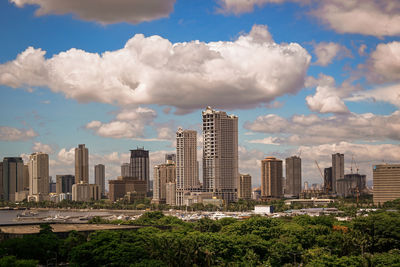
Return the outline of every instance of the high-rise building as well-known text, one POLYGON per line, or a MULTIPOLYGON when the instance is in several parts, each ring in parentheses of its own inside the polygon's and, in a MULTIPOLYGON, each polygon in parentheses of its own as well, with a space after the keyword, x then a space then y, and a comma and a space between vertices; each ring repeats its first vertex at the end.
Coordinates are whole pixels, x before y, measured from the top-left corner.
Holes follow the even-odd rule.
POLYGON ((286 161, 286 179, 285 194, 298 197, 301 191, 302 180, 301 159, 300 157, 296 156, 291 156, 293 157, 286 158, 285 163, 286 161))
POLYGON ((72 200, 75 201, 82 201, 99 200, 100 198, 100 189, 98 185, 96 184, 90 184, 82 182, 82 183, 72 185, 72 200))
POLYGON ((3 190, 4 192, 3 187, 3 162, 0 162, 0 200, 3 199, 3 190))
POLYGON ((165 163, 169 162, 167 161, 172 161, 176 163, 176 154, 174 153, 167 153, 169 154, 165 154, 165 163))
POLYGON ((147 191, 147 186, 145 181, 134 180, 133 178, 129 177, 124 177, 120 176, 115 180, 108 180, 109 186, 109 199, 112 201, 116 201, 125 197, 126 195, 130 200, 141 199, 145 199, 147 191))
POLYGON ((344 177, 344 154, 336 153, 337 154, 332 154, 332 192, 335 193, 337 192, 336 185, 337 187, 337 180, 345 178, 344 177))
POLYGON ((208 192, 212 192, 214 196, 222 199, 227 202, 237 201, 238 165, 238 117, 233 115, 227 115, 226 112, 213 110, 211 107, 207 107, 202 113, 203 127, 203 183, 204 189, 208 192))
POLYGON ((39 195, 43 197, 49 195, 49 158, 48 154, 40 152, 30 154, 28 163, 29 173, 29 196, 39 195))
POLYGON ((144 148, 138 148, 134 150, 129 150, 131 151, 130 162, 130 168, 129 177, 142 181, 145 181, 147 185, 146 187, 148 193, 149 189, 149 152, 148 150, 144 150, 144 148))
POLYGON ((238 189, 238 198, 241 199, 251 199, 252 195, 252 189, 251 176, 248 174, 240 174, 239 178, 238 189))
POLYGON ((15 201, 16 192, 23 191, 23 167, 24 163, 21 157, 5 157, 3 160, 3 199, 10 201, 15 201))
POLYGON ((278 159, 274 157, 266 157, 261 163, 261 198, 282 198, 282 160, 278 159))
POLYGON ((374 204, 381 204, 387 201, 391 201, 400 198, 400 164, 383 164, 379 165, 375 165, 373 168, 373 200, 374 204))
POLYGON ((88 149, 86 148, 84 144, 79 144, 78 148, 75 148, 75 184, 78 184, 82 182, 85 183, 89 183, 89 164, 88 149))
POLYGON ((121 166, 121 176, 124 177, 129 177, 130 167, 129 163, 123 163, 121 166))
POLYGON ((24 164, 23 171, 23 190, 28 191, 29 191, 29 166, 26 164, 24 164))
POLYGON ((154 173, 153 171, 154 179, 153 198, 152 202, 157 203, 166 203, 166 184, 169 183, 176 183, 176 168, 175 164, 171 161, 169 161, 165 164, 161 164, 154 167, 154 173))
POLYGON ((332 179, 332 167, 329 167, 324 169, 324 191, 327 195, 328 194, 333 192, 332 179))
POLYGON ((97 164, 99 165, 95 165, 95 170, 94 168, 95 174, 95 184, 97 184, 99 186, 101 195, 104 196, 105 194, 105 166, 102 164, 97 164))
POLYGON ((166 204, 168 205, 175 206, 176 204, 176 183, 174 182, 169 182, 165 184, 166 190, 166 204))
POLYGON ((199 188, 200 182, 199 183, 198 172, 197 149, 197 132, 193 130, 184 130, 180 127, 176 133, 176 151, 177 149, 176 158, 176 205, 181 206, 184 204, 183 198, 185 191, 191 191, 196 188, 199 188))
POLYGON ((363 193, 363 192, 366 187, 366 175, 363 175, 356 173, 352 174, 346 174, 344 175, 344 179, 341 179, 337 180, 337 195, 340 196, 345 197, 352 196, 354 197, 363 193))
POLYGON ((72 185, 75 184, 75 177, 72 175, 56 175, 56 192, 57 194, 66 193, 72 193, 72 185))

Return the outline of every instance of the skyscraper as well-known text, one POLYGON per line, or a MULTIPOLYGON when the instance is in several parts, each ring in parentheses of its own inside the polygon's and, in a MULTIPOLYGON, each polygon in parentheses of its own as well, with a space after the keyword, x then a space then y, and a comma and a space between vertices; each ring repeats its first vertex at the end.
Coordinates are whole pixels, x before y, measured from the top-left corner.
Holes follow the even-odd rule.
POLYGON ((301 191, 301 187, 302 183, 301 182, 302 178, 301 163, 301 158, 296 156, 291 156, 293 157, 286 158, 285 162, 287 163, 285 164, 286 170, 286 179, 285 194, 293 196, 299 196, 299 195, 301 191))
POLYGON ((85 183, 89 183, 89 163, 88 150, 85 146, 84 144, 79 144, 78 148, 75 148, 75 184, 77 184, 81 182, 85 183))
POLYGON ((224 201, 228 202, 237 201, 238 168, 238 117, 233 115, 227 115, 226 112, 213 110, 211 107, 207 107, 202 113, 203 125, 203 186, 208 192, 212 192, 214 196, 221 197, 224 201))
POLYGON ((121 166, 121 176, 124 177, 129 177, 129 172, 130 170, 129 163, 123 163, 121 166))
POLYGON ((0 162, 0 199, 3 199, 3 190, 4 192, 3 185, 3 162, 0 162))
POLYGON ((102 164, 97 164, 99 165, 95 165, 95 170, 94 168, 95 174, 95 184, 99 185, 100 191, 101 196, 105 195, 105 166, 102 164))
POLYGON ((195 188, 199 188, 198 168, 197 155, 197 132, 192 130, 184 130, 180 127, 176 133, 176 151, 177 149, 176 158, 176 205, 180 206, 183 205, 183 196, 185 191, 190 191, 195 188))
POLYGON ((345 178, 344 177, 344 154, 336 153, 337 154, 332 154, 332 192, 335 193, 337 192, 336 185, 337 187, 337 180, 345 178))
POLYGON ((72 185, 75 184, 75 177, 72 175, 56 175, 56 192, 57 194, 66 193, 72 193, 72 185))
POLYGON ((251 176, 248 174, 240 174, 239 178, 238 189, 238 198, 241 199, 251 199, 252 192, 251 183, 251 176))
POLYGON ((400 198, 400 164, 383 164, 379 165, 375 165, 373 168, 373 201, 375 205, 384 203, 385 202, 394 200, 400 198))
MULTIPOLYGON (((36 195, 39 196, 47 196, 49 193, 49 157, 47 153, 38 152, 30 155, 28 164, 29 174, 29 195, 32 196, 36 195)), ((41 200, 40 197, 36 199, 41 200)))
POLYGON ((274 157, 266 157, 261 163, 261 198, 278 198, 282 197, 282 160, 278 159, 274 157))
POLYGON ((3 160, 3 199, 10 201, 15 201, 15 197, 16 193, 23 190, 23 167, 24 163, 21 157, 5 157, 3 160))
MULTIPOLYGON (((161 164, 154 167, 154 171, 153 173, 154 177, 153 179, 154 183, 153 194, 153 202, 156 203, 166 203, 167 193, 167 189, 166 185, 169 183, 176 183, 176 168, 175 163, 171 162, 173 161, 169 161, 165 164, 161 164)), ((169 186, 169 187, 171 191, 171 186, 169 186)), ((169 192, 170 196, 172 192, 169 192)))
POLYGON ((332 193, 333 188, 332 187, 332 167, 329 167, 324 169, 324 190, 326 194, 332 193))
POLYGON ((131 151, 130 162, 130 167, 129 176, 133 178, 141 181, 145 181, 147 185, 146 187, 148 193, 149 189, 149 152, 148 150, 144 150, 144 148, 138 148, 134 150, 129 150, 131 151))

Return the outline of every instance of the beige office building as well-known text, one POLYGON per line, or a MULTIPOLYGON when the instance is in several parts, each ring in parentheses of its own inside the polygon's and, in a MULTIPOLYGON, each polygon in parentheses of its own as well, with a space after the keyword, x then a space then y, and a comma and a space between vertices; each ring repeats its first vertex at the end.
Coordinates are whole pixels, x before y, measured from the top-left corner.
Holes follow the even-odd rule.
POLYGON ((153 197, 152 202, 157 204, 162 203, 166 203, 166 184, 169 183, 175 183, 176 181, 176 168, 175 163, 171 162, 173 161, 169 161, 165 164, 161 164, 154 167, 154 171, 153 173, 154 177, 153 182, 153 197))
POLYGON ((227 115, 226 112, 213 110, 211 107, 207 107, 202 113, 203 125, 203 186, 207 192, 212 192, 215 197, 221 198, 226 202, 237 201, 238 165, 238 117, 233 115, 227 115))
POLYGON ((165 186, 166 186, 166 204, 168 205, 175 206, 176 204, 176 183, 172 182, 167 182, 165 186))
POLYGON ((94 171, 95 175, 95 184, 97 184, 99 186, 101 194, 101 196, 105 195, 105 166, 102 164, 97 164, 99 165, 95 165, 94 171))
POLYGON ((286 178, 285 195, 293 196, 297 196, 298 197, 301 191, 302 181, 301 158, 296 156, 291 156, 293 157, 286 158, 285 163, 286 174, 286 178))
POLYGON ((98 185, 96 184, 89 184, 85 183, 81 182, 83 183, 72 185, 72 200, 75 201, 82 201, 84 202, 92 200, 99 200, 100 198, 100 189, 98 185))
POLYGON ((49 157, 47 153, 38 152, 30 155, 28 164, 29 174, 29 196, 41 195, 43 198, 49 194, 49 157))
POLYGON ((187 191, 191 191, 200 187, 200 184, 198 174, 197 147, 197 132, 193 130, 184 130, 180 127, 176 133, 176 198, 176 205, 181 206, 184 204, 184 193, 187 191))
POLYGON ((251 199, 252 193, 252 189, 251 176, 248 174, 240 174, 239 178, 238 189, 238 198, 241 199, 251 199))
POLYGON ((373 168, 373 200, 374 204, 381 204, 387 201, 391 201, 400 198, 400 164, 384 164, 380 165, 375 165, 373 168))
POLYGON ((89 163, 88 150, 85 146, 84 144, 80 144, 77 149, 76 147, 75 150, 75 184, 78 184, 82 182, 88 184, 89 182, 89 163))
POLYGON ((274 157, 267 157, 261 161, 261 198, 282 198, 282 160, 278 159, 274 157))
POLYGON ((332 192, 335 193, 337 192, 337 181, 341 179, 344 179, 344 154, 336 153, 337 154, 332 154, 332 192))
POLYGON ((112 201, 116 201, 121 199, 128 195, 130 199, 143 199, 146 197, 147 187, 147 182, 142 180, 138 180, 131 177, 124 177, 120 176, 115 180, 108 180, 109 186, 109 199, 112 201))

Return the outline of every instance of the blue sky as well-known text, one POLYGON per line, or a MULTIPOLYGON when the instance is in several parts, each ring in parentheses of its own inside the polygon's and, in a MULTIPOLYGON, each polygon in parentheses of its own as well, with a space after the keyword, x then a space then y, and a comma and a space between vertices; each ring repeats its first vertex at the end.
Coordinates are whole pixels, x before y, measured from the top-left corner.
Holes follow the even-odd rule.
POLYGON ((128 150, 142 145, 151 151, 152 164, 161 163, 165 152, 174 150, 174 134, 178 126, 199 131, 199 161, 201 161, 201 109, 209 105, 239 116, 239 143, 240 171, 253 175, 253 186, 260 182, 260 161, 265 155, 283 158, 300 153, 303 160, 303 181, 322 183, 314 159, 323 167, 329 167, 332 152, 345 153, 346 172, 350 172, 350 163, 353 156, 370 181, 372 164, 400 161, 400 4, 393 1, 363 0, 346 1, 342 0, 315 1, 311 0, 211 0, 193 1, 173 0, 135 1, 119 0, 100 3, 93 0, 74 6, 77 1, 45 0, 0 1, 0 104, 1 110, 0 131, 0 157, 21 155, 26 159, 28 154, 40 150, 50 154, 50 174, 73 173, 73 148, 84 142, 89 149, 91 169, 98 163, 106 164, 106 179, 114 179, 119 173, 119 166, 128 159, 128 150))

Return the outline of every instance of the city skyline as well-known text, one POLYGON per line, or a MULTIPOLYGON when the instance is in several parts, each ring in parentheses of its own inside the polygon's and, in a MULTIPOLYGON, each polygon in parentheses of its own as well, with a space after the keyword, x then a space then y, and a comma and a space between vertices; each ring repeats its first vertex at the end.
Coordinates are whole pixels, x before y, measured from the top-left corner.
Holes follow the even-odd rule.
POLYGON ((197 159, 202 167, 202 111, 208 106, 238 116, 239 173, 250 173, 253 186, 260 185, 261 160, 269 155, 281 159, 302 154, 302 182, 324 183, 313 161, 317 160, 322 170, 331 166, 331 154, 344 153, 344 174, 350 173, 352 157, 357 162, 360 172, 372 181, 372 166, 383 162, 400 163, 400 117, 398 93, 400 89, 400 27, 398 9, 385 2, 380 5, 374 0, 357 0, 355 6, 341 6, 338 1, 283 1, 273 4, 266 0, 248 1, 204 1, 198 2, 166 0, 157 10, 116 2, 116 13, 105 16, 106 6, 99 6, 86 13, 84 8, 46 6, 46 1, 30 1, 31 6, 24 1, 4 1, 0 3, 0 31, 5 41, 0 44, 0 90, 1 94, 0 157, 22 157, 26 165, 31 153, 42 152, 49 154, 49 175, 55 178, 57 174, 74 174, 74 148, 83 143, 89 150, 89 182, 94 183, 94 165, 105 164, 106 180, 117 179, 123 163, 129 162, 129 150, 140 146, 150 151, 150 178, 153 166, 163 163, 165 154, 175 153, 175 132, 180 128, 198 131, 197 159), (370 27, 361 19, 346 25, 350 13, 369 18, 370 27), (338 22, 329 11, 333 6, 342 16, 344 23, 338 22), (143 17, 134 12, 123 15, 117 13, 126 10, 140 10, 143 17))

